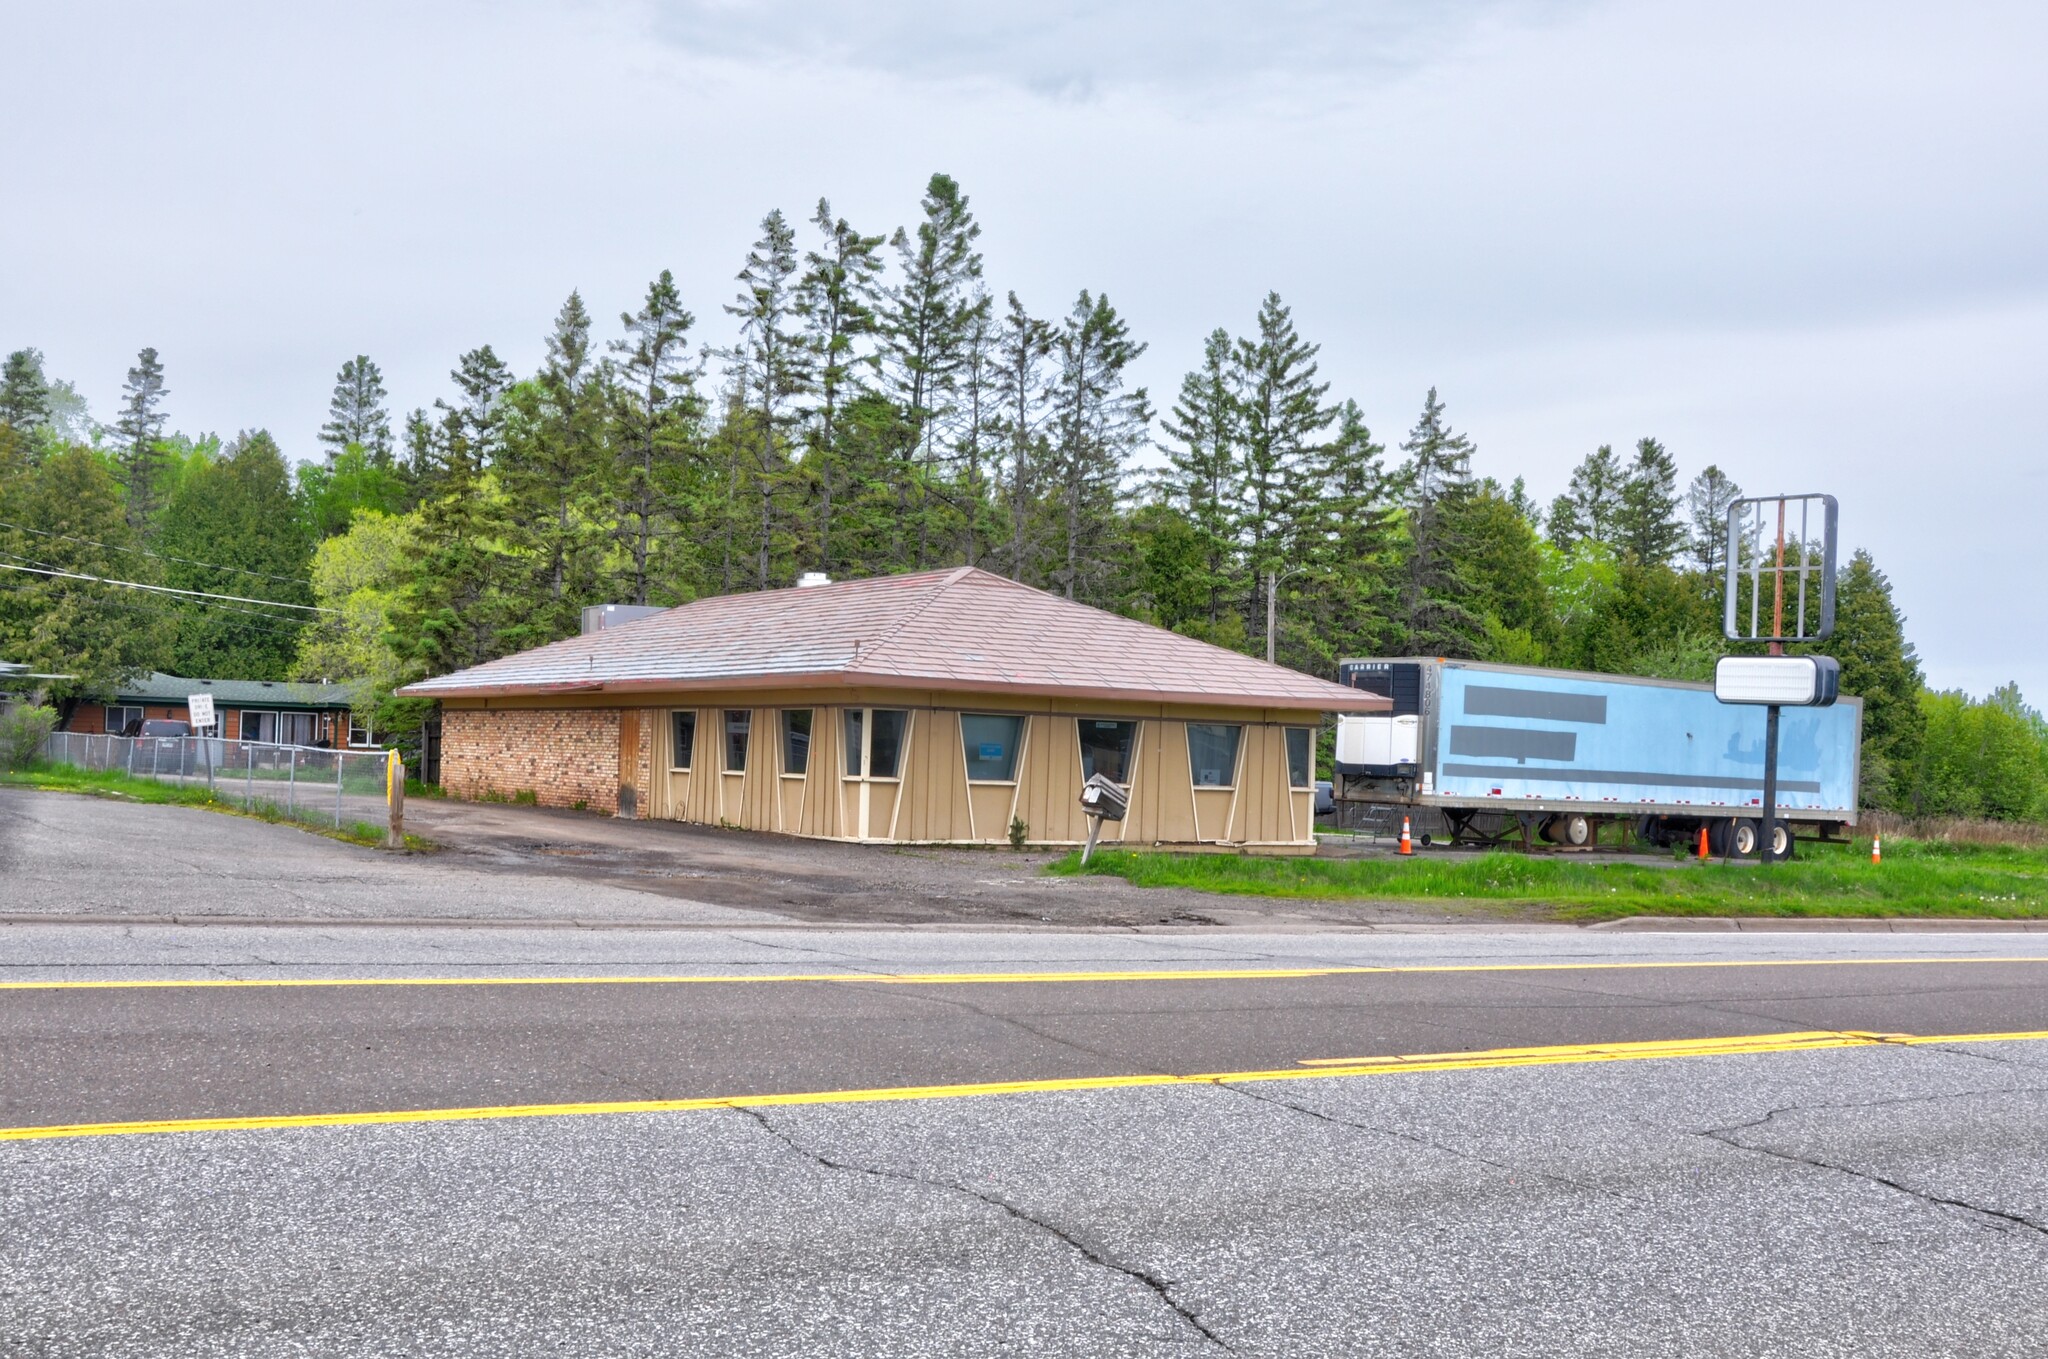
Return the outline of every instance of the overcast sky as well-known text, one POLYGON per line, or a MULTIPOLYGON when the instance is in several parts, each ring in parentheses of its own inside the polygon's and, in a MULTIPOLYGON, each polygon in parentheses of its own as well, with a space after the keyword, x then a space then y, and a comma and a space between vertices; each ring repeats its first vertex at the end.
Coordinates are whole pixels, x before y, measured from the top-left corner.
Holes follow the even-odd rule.
POLYGON ((1149 348, 1141 376, 1165 405, 1213 326, 1244 332, 1269 288, 1291 303, 1335 396, 1358 398, 1378 435, 1397 444, 1433 383, 1478 446, 1477 469, 1549 497, 1597 444, 1663 438, 1688 476, 1713 461, 1751 490, 1830 490, 1841 498, 1844 537, 1890 572, 1932 683, 1982 692, 2010 678, 2048 700, 2048 471, 2048 5, 1814 0, 1791 4, 1442 0, 984 4, 939 0, 866 3, 66 5, 0 0, 9 56, 0 101, 8 134, 0 229, 0 350, 33 345, 109 419, 138 347, 161 350, 173 427, 192 433, 268 427, 294 457, 311 457, 337 366, 358 351, 382 365, 396 412, 433 401, 458 353, 486 341, 524 371, 572 286, 607 323, 670 267, 708 340, 721 341, 733 275, 769 207, 805 218, 820 195, 869 232, 908 222, 932 170, 959 178, 981 222, 990 284, 1054 315, 1083 287, 1107 292, 1149 348))

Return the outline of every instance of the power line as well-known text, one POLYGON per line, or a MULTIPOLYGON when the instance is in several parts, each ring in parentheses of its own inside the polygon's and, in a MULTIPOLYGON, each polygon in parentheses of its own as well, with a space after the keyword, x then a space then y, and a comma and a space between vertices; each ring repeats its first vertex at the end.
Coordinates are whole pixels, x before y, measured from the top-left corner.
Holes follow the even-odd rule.
MULTIPOLYGON (((295 619, 207 599, 181 600, 143 596, 108 601, 111 606, 148 608, 179 609, 187 605, 235 613, 259 621, 236 625, 282 636, 298 637, 304 628, 315 625, 316 619, 295 619)), ((10 590, 28 587, 24 581, 20 586, 5 586, 0 588, 10 590)))
POLYGON ((341 614, 342 610, 321 606, 307 605, 162 586, 100 577, 86 574, 5 562, 0 562, 0 569, 31 573, 49 577, 79 580, 136 589, 151 592, 207 600, 220 600, 330 614, 341 614))
POLYGON ((102 544, 70 535, 2 522, 0 528, 71 542, 105 551, 126 552, 177 563, 236 573, 289 584, 304 584, 303 579, 212 563, 160 553, 145 548, 102 544))

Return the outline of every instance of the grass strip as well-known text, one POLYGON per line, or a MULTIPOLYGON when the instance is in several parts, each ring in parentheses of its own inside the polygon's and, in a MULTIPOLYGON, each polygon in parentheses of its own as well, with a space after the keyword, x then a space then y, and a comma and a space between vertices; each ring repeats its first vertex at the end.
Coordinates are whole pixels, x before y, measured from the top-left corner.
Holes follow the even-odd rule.
POLYGON ((1559 920, 1590 921, 1646 914, 1812 917, 2048 918, 2048 850, 1888 839, 1881 864, 1870 863, 1867 846, 1801 844, 1796 861, 1768 866, 1683 862, 1656 865, 1513 853, 1424 852, 1411 859, 1278 858, 1099 850, 1084 870, 1073 853, 1049 866, 1049 873, 1111 875, 1145 887, 1179 887, 1230 895, 1530 907, 1559 920))
MULTIPOLYGON (((284 809, 259 801, 246 806, 222 799, 202 787, 187 786, 128 775, 123 771, 85 770, 69 765, 37 764, 21 770, 0 772, 0 786, 98 796, 145 804, 186 806, 294 827, 340 841, 382 849, 387 834, 384 826, 365 821, 345 822, 337 828, 331 818, 310 807, 289 815, 284 809)), ((424 851, 436 848, 432 841, 408 834, 405 839, 407 849, 424 851)))

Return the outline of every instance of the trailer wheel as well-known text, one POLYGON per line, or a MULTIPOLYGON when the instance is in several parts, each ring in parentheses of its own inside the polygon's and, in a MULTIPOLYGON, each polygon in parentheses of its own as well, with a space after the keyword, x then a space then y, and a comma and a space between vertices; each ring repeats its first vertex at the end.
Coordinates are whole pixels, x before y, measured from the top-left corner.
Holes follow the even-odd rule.
POLYGON ((1744 858, 1757 858, 1761 836, 1760 827, 1756 820, 1747 818, 1736 820, 1732 828, 1732 849, 1735 857, 1744 858))
POLYGON ((1781 820, 1774 824, 1772 837, 1773 859, 1777 861, 1788 861, 1796 856, 1796 840, 1789 825, 1781 820))

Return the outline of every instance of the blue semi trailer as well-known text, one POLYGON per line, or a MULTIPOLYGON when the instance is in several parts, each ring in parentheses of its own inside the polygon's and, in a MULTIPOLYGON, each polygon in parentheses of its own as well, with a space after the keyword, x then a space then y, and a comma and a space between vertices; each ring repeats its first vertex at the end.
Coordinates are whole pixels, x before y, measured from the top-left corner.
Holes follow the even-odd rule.
MULTIPOLYGON (((1429 658, 1341 661, 1338 682, 1388 697, 1393 705, 1385 715, 1339 717, 1336 740, 1334 793, 1340 813, 1359 804, 1437 811, 1454 842, 1591 847, 1606 823, 1623 826, 1622 836, 1658 846, 1693 842, 1704 827, 1714 854, 1755 855, 1760 832, 1766 714, 1764 708, 1721 704, 1710 685, 1429 658)), ((1816 838, 1842 837, 1856 823, 1862 707, 1859 699, 1843 698, 1830 708, 1784 708, 1779 751, 1779 856, 1792 853, 1794 831, 1816 838)))

